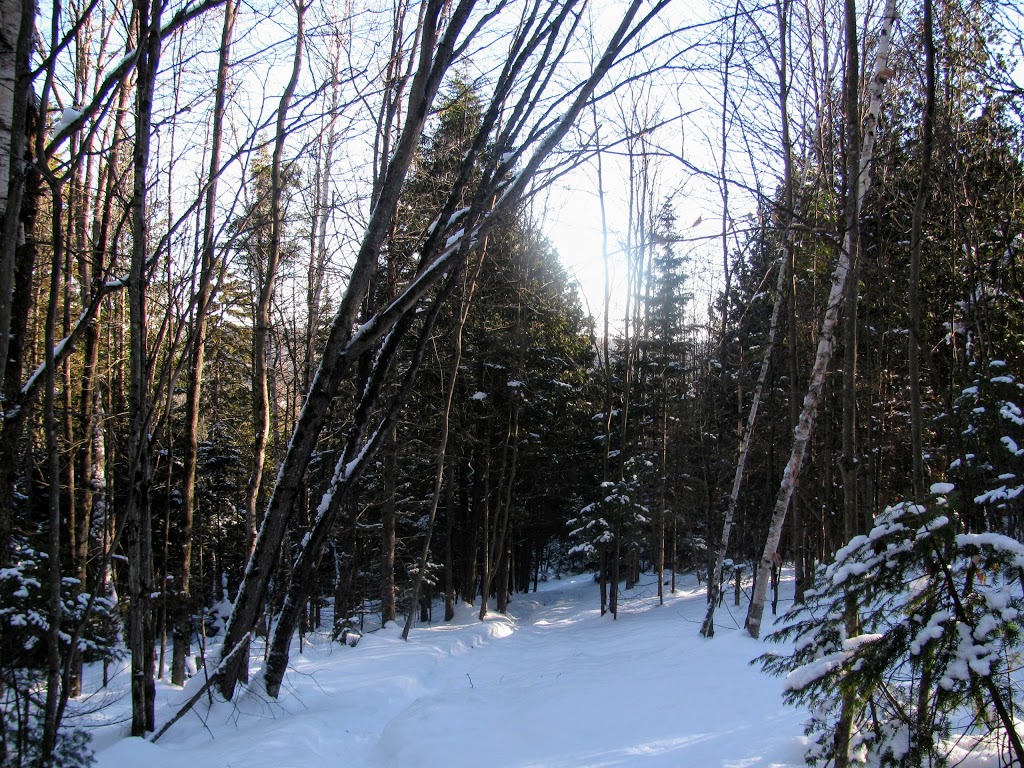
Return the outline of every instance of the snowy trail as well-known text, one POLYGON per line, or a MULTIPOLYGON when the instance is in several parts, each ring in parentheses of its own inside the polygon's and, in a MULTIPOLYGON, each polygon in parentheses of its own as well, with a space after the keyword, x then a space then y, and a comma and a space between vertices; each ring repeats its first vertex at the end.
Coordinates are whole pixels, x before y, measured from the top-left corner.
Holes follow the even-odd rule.
POLYGON ((636 612, 628 597, 617 621, 599 617, 594 583, 585 579, 564 589, 519 598, 511 611, 519 628, 508 637, 483 649, 462 665, 473 686, 461 675, 451 680, 452 688, 419 699, 388 722, 378 743, 378 766, 402 765, 422 754, 444 754, 446 766, 488 765, 531 766, 768 766, 801 765, 799 713, 780 710, 778 681, 767 680, 744 664, 763 647, 726 629, 710 643, 699 637, 692 615, 702 602, 702 593, 672 599, 659 608, 652 598, 636 612), (451 738, 453 723, 466 738, 451 738), (775 699, 770 707, 754 688, 775 699))
MULTIPOLYGON (((135 739, 116 740, 124 726, 106 728, 97 738, 100 768, 212 765, 269 768, 318 764, 381 768, 396 766, 569 766, 692 766, 696 768, 795 768, 802 765, 801 724, 806 714, 782 706, 780 681, 764 676, 746 663, 767 647, 728 625, 729 613, 721 610, 719 634, 709 642, 698 635, 704 594, 692 581, 658 607, 650 575, 622 600, 618 621, 599 616, 596 585, 587 576, 548 583, 537 593, 516 596, 508 617, 493 614, 482 624, 471 607, 462 606, 454 622, 416 629, 406 644, 395 626, 367 635, 355 650, 342 647, 319 635, 301 656, 295 653, 279 702, 262 697, 260 677, 233 703, 202 704, 154 745, 135 739)), ((157 720, 162 723, 194 689, 161 688, 157 720)))

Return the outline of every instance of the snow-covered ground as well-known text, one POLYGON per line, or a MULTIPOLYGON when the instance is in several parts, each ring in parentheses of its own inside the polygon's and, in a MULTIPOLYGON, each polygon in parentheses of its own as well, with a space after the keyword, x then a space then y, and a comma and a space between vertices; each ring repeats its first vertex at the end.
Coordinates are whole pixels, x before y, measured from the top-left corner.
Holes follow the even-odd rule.
MULTIPOLYGON (((741 631, 742 614, 728 605, 716 613, 716 638, 705 641, 698 632, 704 609, 704 592, 690 576, 681 577, 682 588, 658 606, 655 577, 645 576, 638 588, 623 595, 618 620, 599 616, 597 587, 589 575, 543 583, 539 592, 515 597, 508 616, 492 615, 481 624, 470 607, 462 606, 454 622, 416 628, 406 643, 395 625, 365 635, 354 649, 332 642, 326 633, 309 637, 301 655, 294 648, 291 667, 278 702, 265 697, 259 673, 233 703, 202 701, 155 744, 126 737, 127 694, 95 715, 109 724, 92 730, 99 768, 194 766, 285 768, 292 766, 489 766, 663 766, 703 768, 782 768, 802 766, 804 713, 782 705, 782 683, 747 663, 767 648, 741 631)), ((202 683, 201 673, 183 689, 159 684, 157 719, 159 728, 202 683)), ((125 692, 126 677, 122 672, 111 687, 125 692)))

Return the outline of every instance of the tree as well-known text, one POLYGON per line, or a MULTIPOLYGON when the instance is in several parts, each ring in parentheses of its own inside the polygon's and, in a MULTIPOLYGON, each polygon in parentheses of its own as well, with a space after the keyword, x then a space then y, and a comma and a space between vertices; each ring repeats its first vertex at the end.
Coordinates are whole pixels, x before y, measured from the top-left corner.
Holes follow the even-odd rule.
POLYGON ((185 659, 191 647, 191 578, 197 466, 199 454, 199 431, 209 312, 216 288, 215 281, 220 269, 215 250, 216 205, 219 176, 221 172, 221 154, 229 59, 237 7, 233 0, 226 0, 218 63, 215 102, 212 118, 210 157, 205 203, 196 305, 193 322, 190 374, 186 405, 186 429, 182 502, 182 528, 180 568, 178 576, 179 590, 174 626, 174 646, 171 670, 171 682, 183 686, 185 677, 185 659))
POLYGON ((786 674, 786 701, 812 704, 807 760, 812 763, 876 760, 883 766, 921 766, 946 761, 956 740, 970 749, 997 732, 1016 760, 1024 759, 1024 749, 1014 719, 1019 707, 1011 693, 1012 660, 1020 641, 1016 621, 1021 601, 1014 593, 1024 551, 1016 540, 997 534, 966 534, 958 524, 952 484, 940 483, 932 486, 932 502, 928 507, 907 502, 885 510, 869 534, 855 537, 837 553, 834 563, 820 569, 806 606, 797 605, 783 617, 783 625, 769 640, 795 639, 795 650, 789 655, 766 654, 758 660, 772 674, 786 674), (858 633, 849 635, 846 607, 852 598, 862 609, 858 633), (848 728, 851 736, 842 743, 835 739, 836 730, 848 728), (967 737, 963 723, 978 732, 967 737), (974 718, 961 718, 966 709, 974 718))
MULTIPOLYGON (((848 230, 836 266, 818 344, 818 349, 798 425, 795 431, 793 449, 781 483, 758 573, 754 596, 748 611, 746 625, 748 632, 755 637, 759 635, 770 572, 779 544, 787 510, 799 477, 810 438, 825 377, 835 342, 834 336, 855 246, 852 232, 848 230)), ((874 138, 882 89, 888 77, 887 61, 892 27, 895 19, 895 5, 890 2, 885 11, 873 68, 871 96, 868 107, 868 127, 865 131, 863 144, 855 151, 859 160, 856 211, 859 211, 868 188, 874 138)))

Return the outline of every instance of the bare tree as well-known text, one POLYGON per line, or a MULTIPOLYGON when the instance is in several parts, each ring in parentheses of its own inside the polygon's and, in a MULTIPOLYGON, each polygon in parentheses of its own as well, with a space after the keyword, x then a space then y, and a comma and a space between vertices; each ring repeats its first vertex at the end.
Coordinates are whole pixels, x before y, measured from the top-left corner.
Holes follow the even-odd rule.
POLYGON ((194 518, 201 398, 206 350, 208 317, 216 286, 215 281, 219 268, 215 250, 216 202, 221 165, 222 141, 226 104, 230 54, 237 7, 235 0, 225 0, 224 15, 218 61, 212 122, 210 130, 210 149, 198 281, 198 294, 195 301, 191 345, 191 371, 186 397, 186 438, 182 492, 182 526, 177 600, 174 625, 171 682, 176 685, 183 685, 185 677, 185 659, 191 647, 191 574, 194 518))
POLYGON ((270 432, 271 410, 268 380, 268 346, 271 327, 271 310, 281 257, 284 224, 282 206, 285 185, 283 161, 285 144, 288 136, 287 125, 288 113, 301 70, 305 37, 305 15, 307 8, 305 0, 299 0, 294 4, 297 18, 294 55, 290 77, 278 105, 270 181, 270 212, 271 230, 267 258, 262 270, 262 282, 259 286, 253 337, 253 362, 254 424, 255 440, 252 469, 245 502, 247 535, 250 555, 255 545, 257 510, 270 432))
POLYGON ((139 736, 154 729, 155 663, 151 605, 153 591, 152 538, 150 495, 152 449, 150 431, 153 407, 148 386, 150 363, 147 335, 148 239, 150 223, 147 208, 147 188, 154 89, 161 50, 160 24, 163 5, 157 0, 148 5, 145 0, 136 0, 134 11, 138 33, 138 47, 135 131, 135 144, 133 152, 132 238, 131 267, 128 283, 130 327, 130 397, 131 431, 129 442, 130 485, 126 509, 130 572, 129 580, 130 604, 128 642, 131 658, 132 735, 139 736))

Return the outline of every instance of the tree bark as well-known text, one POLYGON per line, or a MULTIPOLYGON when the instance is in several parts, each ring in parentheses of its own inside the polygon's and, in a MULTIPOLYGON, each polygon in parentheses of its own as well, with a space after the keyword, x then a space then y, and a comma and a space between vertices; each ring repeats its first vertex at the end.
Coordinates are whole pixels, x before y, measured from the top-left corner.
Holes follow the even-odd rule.
POLYGON ((397 619, 395 572, 397 470, 397 427, 393 425, 388 429, 383 446, 384 500, 381 512, 381 616, 382 626, 397 619))
POLYGON ((48 303, 45 322, 44 342, 46 349, 47 362, 43 418, 47 459, 47 507, 48 511, 47 582, 47 617, 48 625, 46 634, 47 674, 41 753, 43 764, 50 765, 53 759, 59 725, 58 712, 60 702, 62 661, 61 646, 62 615, 61 526, 61 467, 55 406, 56 396, 56 367, 53 360, 60 289, 61 253, 63 243, 61 202, 59 184, 53 184, 54 202, 52 225, 54 257, 51 264, 48 303))
MULTIPOLYGON (((0 385, 7 380, 6 371, 9 355, 16 259, 20 238, 19 222, 25 186, 29 103, 32 90, 31 58, 37 8, 35 0, 4 0, 0 6, 0 211, 3 217, 0 244, 0 385)), ((9 520, 0 520, 0 544, 3 548, 2 559, 6 562, 9 537, 9 520)), ((0 510, 0 514, 9 515, 9 510, 0 510)))
MULTIPOLYGON (((13 343, 16 347, 15 364, 20 374, 21 336, 12 339, 12 334, 24 330, 16 325, 17 310, 28 305, 16 295, 31 290, 31 270, 35 249, 29 244, 27 250, 28 264, 17 265, 22 247, 22 203, 30 170, 26 157, 30 144, 28 137, 29 127, 30 97, 32 92, 31 57, 37 8, 35 0, 3 0, 0 10, 0 126, 0 193, 3 198, 0 214, 2 225, 0 232, 0 398, 11 399, 20 380, 9 386, 12 377, 8 369, 13 343), (28 274, 17 274, 27 266, 28 274)), ((16 463, 5 461, 0 490, 0 568, 9 564, 16 463)), ((11 419, 8 410, 14 403, 0 402, 3 423, 0 438, 5 448, 3 456, 14 458, 25 417, 11 419)))
MULTIPOLYGON (((512 489, 515 482, 518 464, 520 405, 517 389, 510 392, 508 429, 502 448, 498 486, 496 490, 496 508, 491 540, 485 535, 483 545, 487 553, 485 567, 482 574, 481 603, 479 617, 481 621, 486 617, 491 588, 504 560, 512 505, 512 489)), ((517 369, 522 371, 523 331, 523 308, 521 300, 517 308, 515 337, 518 341, 519 359, 517 369)))
MULTIPOLYGON (((857 534, 859 513, 858 492, 859 459, 856 440, 857 412, 856 388, 857 368, 860 241, 859 161, 860 157, 859 93, 860 77, 856 0, 845 0, 846 71, 844 88, 846 179, 845 238, 850 264, 850 273, 847 279, 844 302, 843 360, 841 394, 842 420, 840 470, 842 486, 844 541, 848 542, 857 534)), ((841 709, 833 738, 834 768, 846 768, 850 763, 849 749, 856 707, 855 694, 845 689, 841 694, 841 709)), ((855 597, 848 592, 845 601, 845 628, 849 638, 859 634, 859 610, 855 597)))
POLYGON ((921 327, 920 275, 925 209, 931 192, 936 90, 936 71, 933 12, 933 0, 924 0, 923 17, 923 42, 925 57, 925 103, 921 121, 921 162, 918 187, 911 225, 911 256, 908 297, 911 326, 909 335, 908 368, 911 408, 911 447, 914 497, 917 504, 925 501, 925 483, 922 404, 920 379, 921 327))

